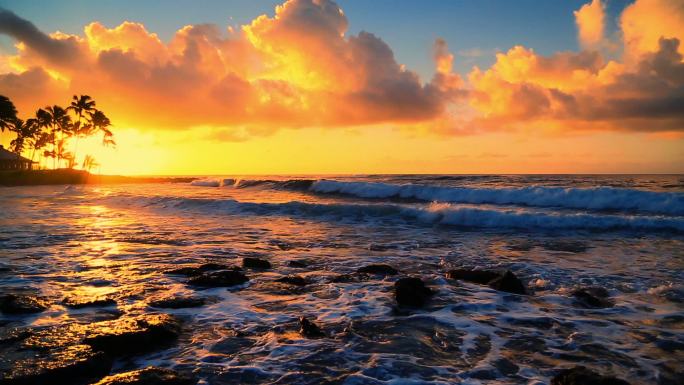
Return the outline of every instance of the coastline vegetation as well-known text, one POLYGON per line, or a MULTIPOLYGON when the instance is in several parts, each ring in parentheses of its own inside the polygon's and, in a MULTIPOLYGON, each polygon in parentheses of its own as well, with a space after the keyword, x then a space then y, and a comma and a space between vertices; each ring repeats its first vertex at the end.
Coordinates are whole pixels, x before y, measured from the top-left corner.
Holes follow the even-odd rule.
MULTIPOLYGON (((46 168, 52 165, 52 169, 64 168, 73 169, 79 165, 78 159, 78 145, 80 140, 98 134, 102 135, 102 146, 115 146, 114 134, 111 129, 112 123, 102 110, 96 109, 96 102, 88 95, 74 95, 68 107, 64 108, 58 105, 48 106, 38 109, 32 117, 25 120, 18 117, 18 112, 12 101, 7 97, 0 94, 0 131, 8 130, 17 136, 9 142, 9 150, 18 155, 22 155, 34 162, 37 156, 39 165, 43 164, 46 168)), ((99 165, 93 155, 87 153, 79 164, 82 170, 89 171, 99 165)))

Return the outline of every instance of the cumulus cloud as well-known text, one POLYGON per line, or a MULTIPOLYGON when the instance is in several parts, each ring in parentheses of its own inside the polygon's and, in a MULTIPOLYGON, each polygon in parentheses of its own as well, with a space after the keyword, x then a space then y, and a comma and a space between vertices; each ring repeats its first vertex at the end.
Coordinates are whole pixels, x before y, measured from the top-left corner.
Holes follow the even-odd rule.
POLYGON ((624 56, 618 60, 605 58, 599 50, 604 34, 604 9, 601 0, 594 0, 575 12, 580 42, 585 50, 544 56, 527 47, 517 46, 496 55, 496 61, 490 68, 475 68, 464 78, 453 72, 454 56, 443 39, 437 39, 433 47, 435 72, 431 79, 421 80, 417 73, 398 63, 390 46, 378 36, 368 32, 348 34, 348 20, 339 6, 331 0, 289 0, 276 7, 274 16, 262 15, 238 29, 206 24, 183 26, 167 44, 141 23, 127 22, 110 29, 95 21, 85 27, 82 35, 44 34, 31 23, 6 10, 0 11, 0 32, 16 38, 18 54, 3 58, 15 71, 0 76, 0 93, 10 96, 24 112, 58 100, 68 100, 72 93, 90 93, 118 124, 143 128, 178 129, 209 126, 209 136, 217 140, 241 141, 269 134, 282 127, 328 127, 388 124, 442 134, 458 134, 542 126, 568 130, 584 129, 662 131, 684 131, 682 52, 684 1, 638 0, 619 16, 624 56))

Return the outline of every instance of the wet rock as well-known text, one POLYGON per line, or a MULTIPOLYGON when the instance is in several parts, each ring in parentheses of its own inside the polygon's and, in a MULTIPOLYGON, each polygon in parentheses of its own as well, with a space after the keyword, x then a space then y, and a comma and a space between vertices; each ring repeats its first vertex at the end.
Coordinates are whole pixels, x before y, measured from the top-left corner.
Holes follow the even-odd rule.
POLYGON ((244 259, 243 257, 243 267, 246 268, 266 269, 270 269, 272 267, 270 262, 266 260, 258 258, 249 257, 245 257, 244 259))
POLYGON ((395 297, 399 305, 403 306, 418 307, 422 307, 425 303, 434 293, 430 288, 426 287, 424 283, 421 279, 413 277, 406 277, 398 280, 395 284, 395 297))
POLYGON ((574 290, 571 294, 574 297, 576 305, 587 308, 605 308, 614 306, 614 303, 609 298, 609 293, 605 288, 599 287, 587 287, 574 290))
POLYGON ((195 276, 199 275, 206 272, 221 270, 239 270, 239 267, 222 264, 212 263, 208 263, 197 266, 191 267, 184 267, 167 271, 166 273, 174 275, 195 276))
POLYGON ((302 316, 299 320, 300 325, 300 329, 299 331, 304 337, 309 338, 321 338, 326 336, 316 324, 306 318, 302 316))
POLYGON ((86 384, 104 376, 111 370, 112 360, 103 352, 93 350, 89 345, 72 345, 57 349, 39 350, 25 349, 14 349, 10 351, 4 350, 0 362, 0 385, 20 385, 39 384, 43 385, 86 384))
POLYGON ((384 264, 373 264, 358 268, 357 273, 377 275, 394 275, 399 274, 397 270, 391 266, 384 264))
POLYGON ((229 287, 243 284, 249 281, 249 279, 245 274, 240 271, 232 270, 220 270, 201 274, 190 279, 188 282, 191 285, 207 287, 229 287))
POLYGON ((49 302, 42 297, 27 295, 8 294, 0 296, 0 311, 6 314, 28 314, 41 312, 45 310, 49 307, 49 302))
POLYGON ((295 275, 287 275, 289 276, 282 277, 276 280, 276 282, 284 283, 293 285, 298 286, 304 286, 308 283, 303 277, 295 275))
POLYGON ((613 377, 607 376, 603 376, 583 366, 576 366, 576 367, 560 371, 551 381, 551 385, 630 385, 627 381, 613 377))
POLYGON ((502 375, 509 376, 516 374, 519 370, 519 366, 509 360, 505 358, 501 358, 496 360, 493 364, 502 375))
POLYGON ((158 308, 178 309, 185 308, 191 308, 200 307, 206 304, 206 298, 198 297, 189 297, 175 296, 173 297, 163 298, 149 302, 150 306, 158 308))
POLYGON ((308 261, 302 260, 292 260, 288 262, 288 266, 290 267, 297 268, 304 268, 308 267, 309 264, 308 261))
POLYGON ((500 277, 490 281, 488 285, 492 288, 496 290, 516 294, 526 295, 527 291, 523 283, 518 279, 516 275, 509 270, 500 277))
POLYGON ((489 270, 469 269, 457 269, 451 270, 446 274, 446 278, 460 280, 483 285, 487 284, 493 280, 501 277, 501 273, 489 270))
POLYGON ((364 281, 370 279, 370 276, 367 274, 341 274, 337 276, 332 278, 331 281, 333 283, 344 283, 359 282, 364 281))
POLYGON ((143 369, 126 372, 106 377, 93 385, 195 385, 198 380, 170 369, 155 367, 148 367, 143 369))
POLYGON ((134 354, 152 350, 176 340, 180 333, 181 327, 180 321, 168 314, 154 314, 101 322, 95 324, 87 331, 83 342, 96 350, 103 351, 111 355, 134 354))
POLYGON ((110 298, 87 299, 69 298, 65 298, 61 303, 70 308, 77 309, 91 307, 114 306, 117 304, 115 300, 110 298))

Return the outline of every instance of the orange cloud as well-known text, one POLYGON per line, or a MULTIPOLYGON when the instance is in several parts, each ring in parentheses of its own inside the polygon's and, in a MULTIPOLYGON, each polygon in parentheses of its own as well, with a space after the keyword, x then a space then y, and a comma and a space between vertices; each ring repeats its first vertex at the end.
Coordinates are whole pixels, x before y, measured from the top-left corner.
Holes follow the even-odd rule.
POLYGON ((578 30, 578 37, 582 46, 586 48, 598 48, 604 37, 604 20, 605 16, 604 12, 604 8, 601 0, 592 0, 591 3, 583 5, 579 10, 574 12, 575 17, 578 30))
POLYGON ((475 133, 507 129, 544 127, 556 130, 633 130, 671 132, 684 130, 684 74, 682 50, 684 8, 681 1, 638 0, 626 8, 620 19, 625 58, 607 61, 597 49, 603 40, 605 15, 601 1, 595 0, 575 12, 580 42, 590 50, 540 55, 530 48, 517 46, 496 55, 496 62, 488 69, 473 68, 465 80, 453 72, 454 57, 444 40, 438 38, 433 48, 435 74, 428 82, 396 61, 392 49, 380 38, 367 31, 349 35, 347 18, 337 4, 329 0, 290 0, 277 7, 273 16, 262 15, 240 28, 224 30, 213 24, 191 25, 179 29, 169 43, 165 43, 139 23, 125 22, 112 29, 95 22, 86 26, 83 35, 47 34, 9 11, 0 10, 0 32, 17 39, 18 55, 2 58, 15 72, 0 75, 0 94, 9 95, 25 113, 56 100, 68 100, 73 93, 90 93, 118 124, 144 128, 209 128, 211 138, 241 142, 251 137, 268 135, 282 127, 376 126, 384 124, 440 134, 475 133))

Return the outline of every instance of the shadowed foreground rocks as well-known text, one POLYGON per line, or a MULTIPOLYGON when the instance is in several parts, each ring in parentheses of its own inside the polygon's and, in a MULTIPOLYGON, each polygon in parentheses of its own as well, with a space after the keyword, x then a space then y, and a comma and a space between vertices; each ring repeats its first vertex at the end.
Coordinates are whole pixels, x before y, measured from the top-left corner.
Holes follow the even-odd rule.
POLYGON ((321 338, 326 337, 326 334, 314 323, 306 318, 302 316, 299 320, 300 325, 300 329, 299 331, 301 335, 307 338, 321 338))
POLYGON ((187 375, 182 374, 170 369, 155 367, 148 367, 140 370, 130 371, 106 377, 93 385, 195 385, 198 381, 187 375))
POLYGON ((202 297, 191 297, 175 296, 173 297, 163 298, 149 302, 150 306, 158 308, 176 309, 187 308, 193 308, 200 307, 206 304, 207 299, 202 297))
POLYGON ((509 270, 503 272, 499 272, 491 270, 467 269, 456 269, 447 272, 446 277, 450 279, 455 279, 482 285, 487 285, 496 290, 516 294, 527 295, 528 291, 523 283, 514 273, 509 270))
POLYGON ((295 275, 290 275, 276 279, 276 282, 290 284, 290 285, 299 286, 306 286, 308 283, 305 278, 295 275))
POLYGON ((232 266, 223 264, 213 263, 207 263, 197 266, 188 266, 167 271, 166 270, 166 274, 177 275, 181 275, 190 277, 200 275, 204 273, 212 271, 225 270, 240 270, 240 268, 236 266, 232 266))
POLYGON ((158 348, 176 340, 180 333, 181 329, 180 321, 168 314, 155 314, 108 321, 97 323, 98 327, 87 332, 83 342, 96 350, 105 352, 112 355, 132 354, 158 348))
POLYGON ((577 366, 572 368, 563 370, 556 375, 551 381, 551 385, 631 385, 626 381, 615 377, 603 376, 583 366, 577 366))
POLYGON ((6 314, 29 314, 42 312, 47 309, 50 305, 48 301, 41 297, 29 295, 8 294, 0 296, 0 311, 6 314))
POLYGON ((365 274, 380 275, 394 275, 398 274, 398 270, 389 265, 383 264, 373 264, 358 268, 357 273, 365 274))
POLYGON ((244 259, 243 257, 243 267, 245 268, 264 269, 269 269, 272 267, 270 262, 266 260, 258 258, 249 257, 245 257, 244 259))
POLYGON ((201 274, 192 278, 188 282, 190 285, 206 287, 229 287, 243 284, 249 281, 249 279, 245 274, 240 271, 234 270, 221 270, 201 274))
POLYGON ((75 298, 65 298, 62 302, 64 306, 74 309, 79 309, 93 307, 114 306, 117 304, 115 300, 110 298, 85 299, 75 298))
POLYGON ((406 277, 398 280, 394 285, 395 291, 395 297, 398 304, 402 306, 417 307, 422 307, 434 293, 432 289, 428 288, 421 279, 413 277, 406 277))
POLYGON ((609 298, 609 293, 605 288, 599 287, 587 287, 574 290, 571 294, 574 297, 576 306, 587 308, 602 308, 613 307, 614 303, 609 298))

